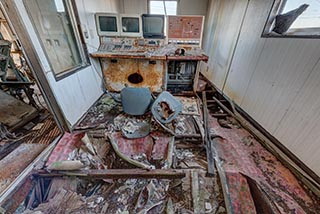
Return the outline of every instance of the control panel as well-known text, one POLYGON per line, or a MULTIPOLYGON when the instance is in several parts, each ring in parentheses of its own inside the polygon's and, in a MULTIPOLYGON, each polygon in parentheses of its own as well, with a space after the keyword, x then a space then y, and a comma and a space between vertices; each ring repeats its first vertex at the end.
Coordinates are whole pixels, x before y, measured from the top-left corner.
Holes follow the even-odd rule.
POLYGON ((127 52, 125 53, 135 52, 140 53, 138 52, 152 51, 156 48, 158 48, 164 45, 166 40, 162 39, 151 39, 131 38, 119 38, 101 37, 101 41, 99 49, 99 51, 111 52, 115 53, 120 52, 127 52))

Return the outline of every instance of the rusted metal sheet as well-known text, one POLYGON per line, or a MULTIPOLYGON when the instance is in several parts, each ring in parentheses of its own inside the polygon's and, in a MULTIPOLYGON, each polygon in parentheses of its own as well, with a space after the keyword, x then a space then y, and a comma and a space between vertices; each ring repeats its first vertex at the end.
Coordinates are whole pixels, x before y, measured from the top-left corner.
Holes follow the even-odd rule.
POLYGON ((165 89, 166 81, 166 60, 157 60, 135 59, 125 59, 115 58, 111 59, 107 58, 102 58, 101 60, 102 66, 106 87, 109 91, 116 92, 120 92, 123 88, 127 86, 134 87, 145 87, 149 88, 153 92, 160 92, 165 89))
POLYGON ((0 161, 0 166, 1 170, 0 175, 0 192, 1 192, 10 185, 29 164, 41 153, 46 146, 47 145, 39 144, 21 144, 20 146, 0 161))

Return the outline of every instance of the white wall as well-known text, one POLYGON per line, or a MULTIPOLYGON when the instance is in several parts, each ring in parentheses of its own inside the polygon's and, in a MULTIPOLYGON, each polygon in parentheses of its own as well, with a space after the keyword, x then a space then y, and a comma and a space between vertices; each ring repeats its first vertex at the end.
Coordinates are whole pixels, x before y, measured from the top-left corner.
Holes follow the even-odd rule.
MULTIPOLYGON (((206 15, 207 10, 208 0, 196 0, 198 1, 192 0, 178 0, 177 16, 178 15, 206 15)), ((148 0, 119 0, 120 3, 121 13, 134 14, 139 14, 148 13, 148 0)))
POLYGON ((148 0, 119 0, 121 7, 120 5, 121 10, 120 11, 121 13, 130 14, 143 14, 148 13, 148 3, 147 5, 148 0))
POLYGON ((190 0, 178 0, 177 16, 178 15, 206 15, 208 4, 208 0, 196 0, 198 1, 190 0))
MULTIPOLYGON (((204 47, 209 54, 212 73, 211 78, 226 95, 232 99, 301 160, 316 173, 320 176, 320 98, 318 94, 320 90, 320 39, 314 39, 265 38, 261 38, 261 34, 274 0, 251 0, 248 5, 243 16, 233 17, 232 14, 241 14, 243 10, 240 6, 232 8, 230 12, 230 18, 241 20, 244 16, 242 27, 238 31, 240 37, 232 37, 226 31, 221 33, 221 29, 213 29, 212 24, 215 18, 213 8, 209 10, 204 47), (225 54, 217 47, 219 43, 233 44, 237 38, 239 38, 235 50, 233 46, 232 54, 225 54), (226 64, 213 58, 224 56, 233 60, 226 64), (217 32, 220 38, 211 43, 211 39, 215 38, 217 32), (221 70, 216 65, 223 65, 221 70), (226 81, 225 88, 221 83, 226 81), (232 59, 234 49, 234 55, 232 59)), ((231 4, 232 0, 222 0, 224 8, 231 4)), ((238 28, 238 22, 234 20, 234 24, 229 28, 238 28)), ((218 4, 219 0, 211 1, 211 5, 218 4)))
MULTIPOLYGON (((99 63, 92 60, 92 65, 81 70, 59 81, 56 81, 53 75, 51 68, 42 48, 39 40, 34 29, 23 4, 22 0, 15 0, 18 9, 29 35, 38 54, 39 59, 43 68, 46 73, 47 78, 57 101, 64 114, 65 117, 72 127, 81 117, 102 94, 103 90, 101 86, 102 82, 102 75, 99 63)), ((93 11, 98 12, 118 12, 119 6, 117 0, 112 0, 108 1, 104 0, 99 0, 83 1, 78 0, 76 1, 79 11, 79 15, 82 26, 89 30, 89 37, 86 41, 90 52, 97 50, 99 42, 95 29, 95 25, 93 15, 93 11)))

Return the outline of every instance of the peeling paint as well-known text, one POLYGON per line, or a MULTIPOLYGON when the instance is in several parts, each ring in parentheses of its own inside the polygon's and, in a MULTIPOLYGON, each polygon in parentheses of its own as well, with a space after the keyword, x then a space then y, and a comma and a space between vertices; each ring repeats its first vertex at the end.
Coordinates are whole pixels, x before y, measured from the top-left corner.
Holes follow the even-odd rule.
POLYGON ((153 60, 150 64, 149 60, 139 59, 109 59, 105 58, 102 59, 103 73, 105 81, 106 87, 109 91, 116 92, 120 92, 123 88, 127 86, 134 87, 145 87, 149 88, 153 92, 162 92, 165 84, 166 61, 162 60, 153 60), (142 75, 143 81, 136 84, 129 82, 128 77, 135 73, 142 75))

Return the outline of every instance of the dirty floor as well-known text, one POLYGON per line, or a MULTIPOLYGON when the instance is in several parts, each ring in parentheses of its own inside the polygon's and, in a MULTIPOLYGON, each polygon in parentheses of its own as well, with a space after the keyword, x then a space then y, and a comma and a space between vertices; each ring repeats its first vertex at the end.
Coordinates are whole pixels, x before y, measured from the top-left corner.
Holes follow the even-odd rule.
MULTIPOLYGON (((20 213, 66 213, 107 213, 125 214, 134 213, 213 213, 296 213, 320 213, 319 199, 305 186, 278 160, 270 153, 243 127, 208 96, 205 105, 199 96, 174 96, 183 105, 180 113, 171 123, 162 123, 156 120, 152 113, 148 112, 141 116, 130 116, 124 112, 117 94, 105 94, 88 112, 72 133, 66 133, 52 152, 43 169, 34 171, 31 191, 15 212, 20 213), (208 151, 214 154, 215 161, 208 157, 208 151), (208 115, 203 110, 204 105, 209 108, 208 115), (134 132, 139 138, 130 138, 134 132), (208 142, 212 142, 212 147, 208 146, 208 142)), ((168 117, 172 112, 168 111, 168 117)))

